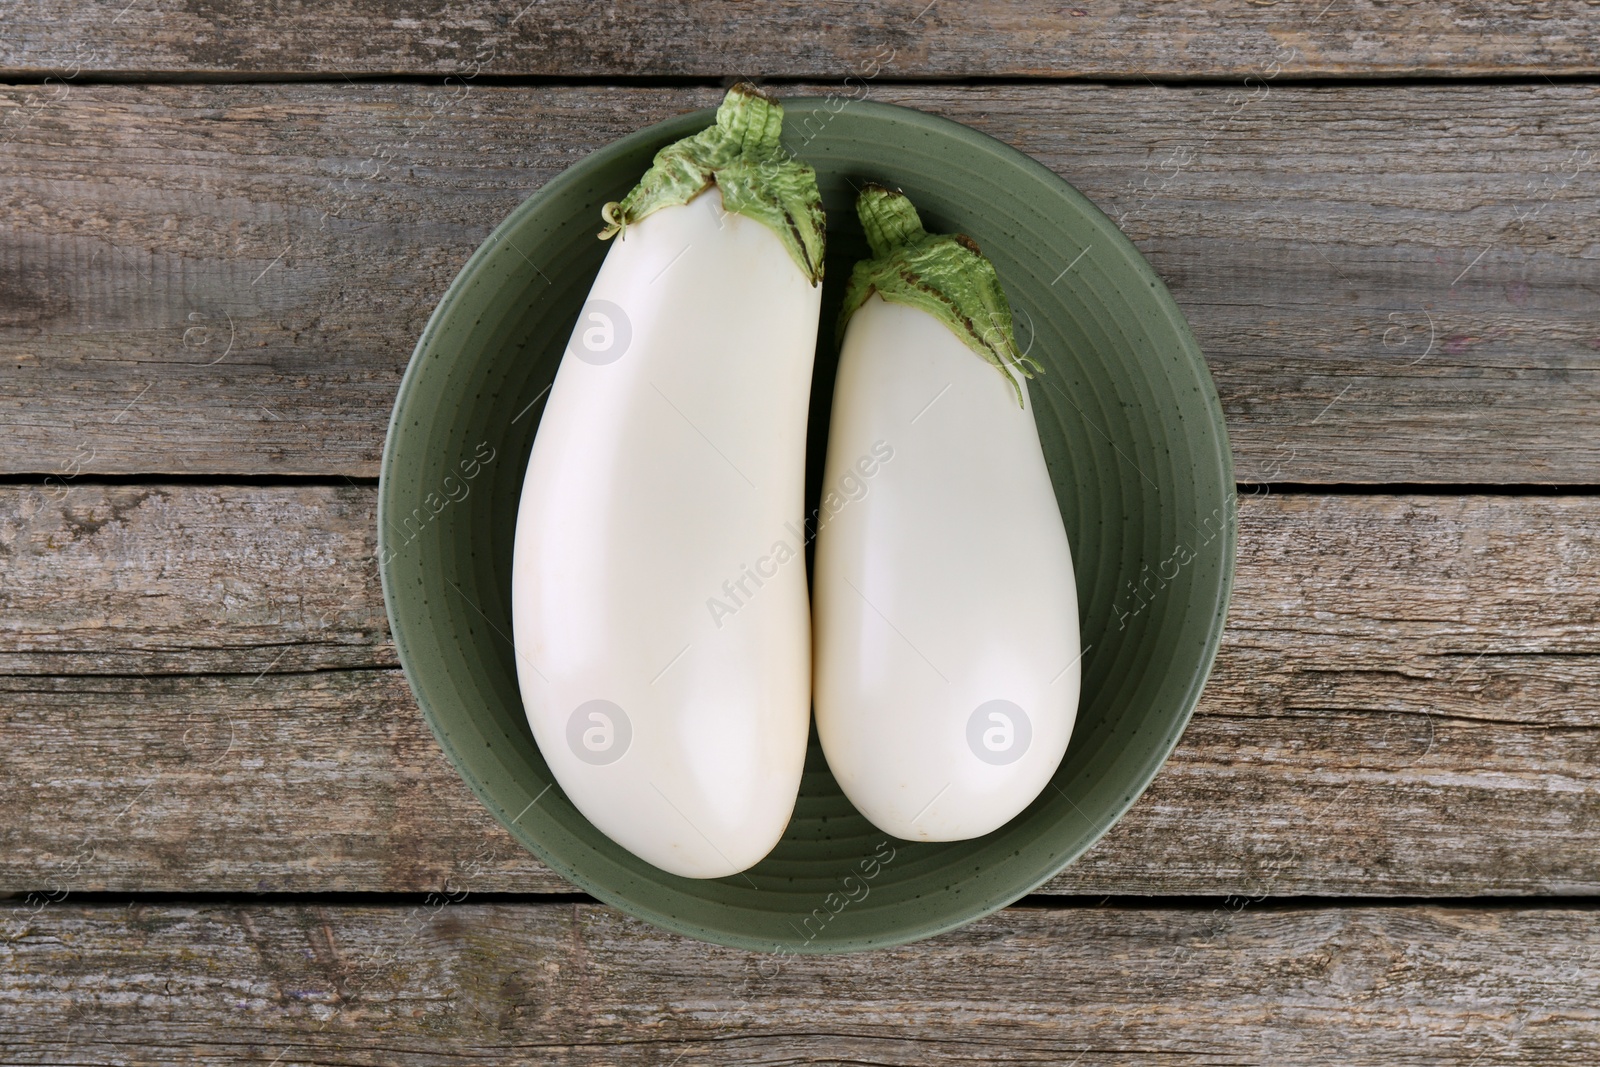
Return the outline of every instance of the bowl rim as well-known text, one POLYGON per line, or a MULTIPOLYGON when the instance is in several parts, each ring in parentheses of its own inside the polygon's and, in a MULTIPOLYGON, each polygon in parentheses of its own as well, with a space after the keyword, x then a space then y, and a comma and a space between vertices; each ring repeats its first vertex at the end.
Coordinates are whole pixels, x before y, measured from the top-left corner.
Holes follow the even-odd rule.
POLYGON ((893 947, 947 932, 1000 911, 1036 890, 1090 850, 1118 822, 1150 786, 1188 726, 1215 664, 1229 609, 1237 559, 1237 497, 1232 452, 1220 398, 1198 342, 1165 283, 1127 235, 1101 209, 1064 178, 1022 150, 959 121, 911 107, 856 98, 835 109, 833 96, 782 97, 785 111, 846 109, 921 127, 1001 157, 1050 184, 1121 248, 1131 266, 1149 285, 1149 298, 1160 307, 1191 365, 1202 371, 1201 392, 1210 416, 1219 481, 1226 487, 1219 579, 1203 650, 1165 738, 1150 747, 1126 796, 1078 848, 1042 858, 1028 877, 999 892, 993 891, 963 900, 960 907, 927 919, 913 918, 881 937, 818 938, 797 946, 685 919, 592 880, 548 850, 541 841, 507 819, 477 776, 466 772, 462 755, 442 728, 432 701, 418 682, 406 626, 395 610, 393 562, 401 557, 387 549, 389 492, 408 403, 424 372, 427 351, 501 240, 547 199, 584 179, 583 165, 601 156, 625 153, 645 144, 683 136, 713 121, 714 106, 681 113, 602 145, 539 186, 511 211, 477 247, 443 293, 414 347, 394 400, 381 453, 377 509, 377 558, 390 634, 407 684, 434 736, 458 776, 510 835, 556 874, 602 902, 668 931, 732 948, 782 954, 827 955, 893 947))

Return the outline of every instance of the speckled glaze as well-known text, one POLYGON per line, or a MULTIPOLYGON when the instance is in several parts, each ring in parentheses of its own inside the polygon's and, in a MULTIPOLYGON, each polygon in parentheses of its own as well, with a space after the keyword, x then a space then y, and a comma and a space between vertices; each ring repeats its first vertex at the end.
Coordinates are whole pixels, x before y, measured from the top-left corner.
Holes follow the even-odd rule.
POLYGON ((579 888, 642 919, 690 936, 739 947, 788 952, 845 952, 893 945, 936 934, 1000 909, 1049 879, 1094 844, 1149 784, 1188 723, 1218 648, 1231 584, 1236 526, 1231 459, 1220 404, 1197 344, 1163 284, 1122 233, 1076 190, 1026 155, 957 123, 888 104, 786 99, 788 146, 816 168, 829 220, 827 276, 808 445, 808 490, 813 507, 822 469, 837 352, 832 328, 850 266, 868 252, 853 211, 854 188, 871 179, 909 193, 930 230, 971 235, 997 267, 1016 314, 1018 344, 1046 368, 1028 389, 1076 565, 1083 646, 1082 702, 1070 747, 1049 788, 1016 819, 980 839, 932 845, 887 839, 851 808, 828 771, 813 735, 795 816, 778 848, 749 872, 709 882, 670 876, 621 849, 589 824, 554 785, 522 714, 510 634, 512 541, 523 475, 548 385, 607 246, 595 238, 601 205, 627 193, 658 148, 709 124, 711 110, 682 116, 616 142, 571 168, 516 209, 476 252, 442 299, 419 342, 399 391, 383 458, 379 507, 380 564, 391 628, 409 681, 444 751, 474 792, 517 839, 579 888))

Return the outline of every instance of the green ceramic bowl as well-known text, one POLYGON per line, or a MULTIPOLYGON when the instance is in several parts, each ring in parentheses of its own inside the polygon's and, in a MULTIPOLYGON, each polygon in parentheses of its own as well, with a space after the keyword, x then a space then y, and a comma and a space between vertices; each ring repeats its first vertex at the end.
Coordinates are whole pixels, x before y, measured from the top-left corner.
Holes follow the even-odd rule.
POLYGON ((668 875, 615 846, 578 813, 554 782, 524 719, 509 634, 513 535, 521 484, 549 383, 607 245, 595 239, 601 205, 626 193, 661 146, 711 124, 711 110, 681 116, 616 142, 571 168, 517 208, 474 254, 433 313, 400 388, 383 457, 379 509, 380 560, 390 625, 406 674, 441 745, 468 785, 517 839, 573 884, 601 900, 672 931, 733 946, 799 952, 839 952, 898 944, 944 931, 1001 908, 1042 884, 1090 847, 1145 790, 1182 732, 1203 688, 1222 633, 1236 545, 1231 457, 1218 398, 1194 338, 1163 284, 1123 234, 1083 196, 1045 167, 994 139, 942 118, 880 103, 786 100, 788 145, 816 168, 828 215, 827 289, 812 405, 807 476, 813 505, 823 460, 835 362, 831 328, 850 265, 867 252, 853 211, 853 188, 870 179, 907 191, 931 230, 966 232, 992 257, 1017 313, 1019 342, 1047 369, 1030 387, 1043 444, 1074 555, 1086 652, 1077 729, 1051 787, 1006 827, 977 840, 935 844, 887 840, 845 801, 813 740, 795 815, 781 844, 747 875, 705 882, 668 875))

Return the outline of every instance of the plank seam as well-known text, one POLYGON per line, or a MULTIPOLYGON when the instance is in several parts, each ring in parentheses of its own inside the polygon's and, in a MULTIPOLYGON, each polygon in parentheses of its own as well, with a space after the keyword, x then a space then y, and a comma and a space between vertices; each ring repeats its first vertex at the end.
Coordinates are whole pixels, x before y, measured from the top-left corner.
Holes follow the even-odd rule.
MULTIPOLYGON (((202 85, 411 85, 435 87, 462 80, 459 72, 421 73, 342 74, 337 72, 283 72, 171 71, 84 71, 69 79, 74 87, 137 85, 180 87, 202 85)), ((1276 75, 1271 82, 1277 88, 1406 88, 1462 86, 1600 86, 1600 68, 1589 70, 1548 73, 1536 70, 1508 73, 1375 73, 1276 75)), ((1261 76, 1232 74, 1171 76, 1151 72, 1081 75, 1065 72, 1058 75, 987 75, 874 78, 873 84, 888 87, 945 88, 1032 88, 1069 85, 1112 87, 1147 86, 1178 89, 1213 89, 1243 84, 1261 76)), ((613 75, 601 76, 478 74, 471 77, 473 86, 505 88, 605 88, 724 89, 737 79, 707 75, 613 75)), ((20 87, 62 83, 61 72, 40 68, 0 69, 0 85, 20 87)), ((783 88, 814 86, 857 76, 854 71, 754 78, 760 85, 783 88)))

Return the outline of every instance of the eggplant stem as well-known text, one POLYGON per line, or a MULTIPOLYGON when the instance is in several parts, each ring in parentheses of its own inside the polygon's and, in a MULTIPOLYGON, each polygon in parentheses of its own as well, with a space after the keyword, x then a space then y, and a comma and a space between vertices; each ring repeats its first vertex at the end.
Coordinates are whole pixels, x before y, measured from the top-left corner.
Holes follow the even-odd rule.
POLYGON ((1026 379, 1044 372, 1039 362, 1020 352, 1015 341, 1012 311, 992 263, 967 235, 928 234, 913 203, 904 193, 869 183, 858 196, 857 211, 874 258, 855 264, 837 326, 837 339, 841 343, 850 318, 871 295, 924 310, 948 326, 967 346, 1001 373, 1016 395, 1019 406, 1025 405, 1022 387, 1012 370, 1026 379))
POLYGON ((620 201, 608 203, 600 210, 605 226, 598 235, 602 241, 623 233, 626 227, 665 207, 686 204, 713 185, 718 186, 726 212, 745 215, 767 226, 780 240, 814 287, 822 280, 826 225, 814 170, 793 157, 781 144, 783 107, 755 86, 742 82, 728 91, 710 127, 661 149, 637 185, 620 201))

